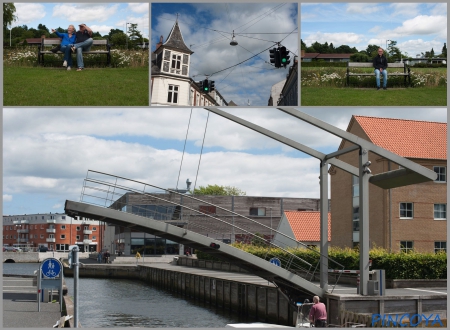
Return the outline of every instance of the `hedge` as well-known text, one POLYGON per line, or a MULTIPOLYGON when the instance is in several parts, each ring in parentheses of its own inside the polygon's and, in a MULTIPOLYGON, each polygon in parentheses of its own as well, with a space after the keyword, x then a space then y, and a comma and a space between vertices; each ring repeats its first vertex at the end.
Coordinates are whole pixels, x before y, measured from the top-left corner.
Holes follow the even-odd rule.
MULTIPOLYGON (((379 248, 374 248, 369 253, 369 257, 372 261, 372 265, 371 269, 385 269, 387 279, 447 279, 447 253, 419 253, 415 252, 405 253, 390 253, 383 249, 379 248)), ((359 251, 354 249, 346 248, 330 248, 328 252, 329 258, 343 265, 345 270, 359 270, 359 251)), ((315 266, 319 261, 320 256, 319 253, 306 249, 292 249, 290 252, 315 266)), ((259 257, 264 258, 267 254, 267 248, 236 243, 232 245, 244 251, 259 257)), ((281 250, 271 249, 270 256, 277 256, 282 260, 288 259, 285 252, 281 250)), ((197 258, 207 260, 220 260, 203 252, 197 251, 197 258)), ((337 265, 333 267, 333 262, 329 261, 329 268, 339 269, 337 265)))

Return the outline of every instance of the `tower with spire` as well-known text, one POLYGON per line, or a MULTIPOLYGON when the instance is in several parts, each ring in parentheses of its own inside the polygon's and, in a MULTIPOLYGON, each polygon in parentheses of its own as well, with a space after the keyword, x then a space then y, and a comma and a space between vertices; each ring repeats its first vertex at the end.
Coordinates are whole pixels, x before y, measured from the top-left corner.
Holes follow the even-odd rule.
POLYGON ((190 76, 190 67, 191 57, 194 52, 187 46, 183 38, 178 22, 178 13, 177 19, 168 36, 164 43, 162 35, 160 39, 151 55, 151 105, 165 105, 170 106, 174 105, 183 106, 204 106, 217 105, 213 96, 202 94, 198 85, 190 76))

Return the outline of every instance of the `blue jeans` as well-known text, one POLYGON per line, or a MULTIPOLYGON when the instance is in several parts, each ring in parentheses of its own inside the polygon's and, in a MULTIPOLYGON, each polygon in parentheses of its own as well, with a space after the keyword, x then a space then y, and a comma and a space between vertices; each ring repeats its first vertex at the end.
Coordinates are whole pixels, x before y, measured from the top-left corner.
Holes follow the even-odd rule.
POLYGON ((91 38, 87 39, 87 40, 80 43, 76 43, 74 46, 77 52, 77 64, 78 68, 84 68, 84 65, 82 52, 85 51, 89 51, 93 43, 93 39, 91 38))
POLYGON ((67 65, 68 67, 72 67, 73 63, 72 62, 71 49, 70 45, 63 45, 65 46, 61 46, 61 52, 65 53, 64 54, 64 61, 67 61, 67 65))
MULTIPOLYGON (((387 87, 387 73, 386 69, 383 69, 381 73, 382 73, 383 77, 383 87, 387 87)), ((378 87, 380 87, 380 71, 377 69, 375 69, 376 81, 377 88, 378 87)))

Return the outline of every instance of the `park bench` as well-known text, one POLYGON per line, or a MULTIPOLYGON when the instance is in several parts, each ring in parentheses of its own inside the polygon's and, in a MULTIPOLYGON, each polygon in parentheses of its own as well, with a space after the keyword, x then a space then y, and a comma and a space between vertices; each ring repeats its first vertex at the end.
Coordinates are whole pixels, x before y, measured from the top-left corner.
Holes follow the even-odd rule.
MULTIPOLYGON (((349 85, 351 76, 372 76, 375 78, 374 68, 372 63, 348 62, 347 65, 347 88, 349 85), (372 68, 372 73, 362 72, 351 72, 350 69, 353 68, 372 68)), ((390 76, 404 76, 404 81, 405 87, 409 87, 411 83, 410 70, 406 63, 388 63, 387 71, 388 73, 388 80, 390 76), (394 68, 402 68, 404 72, 394 72, 394 68), (406 83, 408 78, 408 84, 406 83)), ((384 78, 380 73, 380 81, 384 78)))
MULTIPOLYGON (((63 54, 63 52, 59 51, 55 53, 51 51, 52 48, 60 44, 62 42, 59 40, 42 38, 41 43, 38 47, 38 64, 44 64, 44 55, 48 54, 63 54)), ((106 50, 93 50, 87 51, 83 51, 83 54, 105 54, 107 57, 107 65, 111 67, 111 57, 110 50, 111 46, 106 39, 101 40, 93 40, 93 46, 105 46, 106 50)))

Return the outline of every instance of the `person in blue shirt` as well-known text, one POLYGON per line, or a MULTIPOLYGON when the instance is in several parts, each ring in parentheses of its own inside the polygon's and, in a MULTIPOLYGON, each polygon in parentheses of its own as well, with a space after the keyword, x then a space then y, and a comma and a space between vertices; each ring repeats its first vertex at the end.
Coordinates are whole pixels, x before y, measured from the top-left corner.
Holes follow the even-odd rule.
POLYGON ((72 65, 71 46, 75 43, 76 37, 76 31, 74 26, 73 25, 69 25, 68 29, 68 33, 61 33, 53 29, 52 28, 52 33, 55 33, 58 37, 62 38, 61 43, 61 49, 60 49, 64 54, 64 59, 63 66, 68 68, 67 69, 67 70, 71 70, 72 65))

